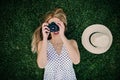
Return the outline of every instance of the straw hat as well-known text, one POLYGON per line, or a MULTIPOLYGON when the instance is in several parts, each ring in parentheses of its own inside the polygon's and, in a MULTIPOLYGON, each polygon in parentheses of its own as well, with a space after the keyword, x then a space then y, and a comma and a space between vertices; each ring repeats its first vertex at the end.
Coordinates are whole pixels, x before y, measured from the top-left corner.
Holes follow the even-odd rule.
POLYGON ((110 47, 112 43, 113 37, 112 39, 112 35, 110 31, 106 26, 99 24, 94 24, 90 26, 85 29, 82 35, 82 44, 85 48, 87 50, 92 53, 96 54, 100 54, 106 52, 110 47))

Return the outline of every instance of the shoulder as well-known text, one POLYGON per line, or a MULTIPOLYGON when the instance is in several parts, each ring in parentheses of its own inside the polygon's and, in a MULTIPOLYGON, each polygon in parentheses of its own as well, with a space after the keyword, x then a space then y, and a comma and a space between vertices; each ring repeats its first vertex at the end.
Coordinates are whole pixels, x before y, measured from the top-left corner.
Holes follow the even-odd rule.
POLYGON ((77 47, 77 41, 73 39, 69 40, 69 42, 70 43, 74 46, 77 47))
POLYGON ((76 44, 77 43, 76 40, 72 39, 71 40, 67 40, 71 43, 76 44))

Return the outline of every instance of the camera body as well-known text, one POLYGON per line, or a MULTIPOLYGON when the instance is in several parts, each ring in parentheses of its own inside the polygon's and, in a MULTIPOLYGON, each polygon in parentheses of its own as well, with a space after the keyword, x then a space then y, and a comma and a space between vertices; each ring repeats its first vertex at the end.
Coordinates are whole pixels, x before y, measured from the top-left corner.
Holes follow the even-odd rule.
POLYGON ((51 22, 48 26, 48 27, 50 30, 50 32, 55 32, 59 31, 59 27, 55 22, 51 22))

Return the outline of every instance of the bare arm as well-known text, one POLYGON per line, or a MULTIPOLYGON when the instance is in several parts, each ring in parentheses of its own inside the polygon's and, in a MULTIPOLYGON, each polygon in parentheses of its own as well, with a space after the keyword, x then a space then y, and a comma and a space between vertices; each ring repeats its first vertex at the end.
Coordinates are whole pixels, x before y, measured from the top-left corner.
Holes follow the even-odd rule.
POLYGON ((38 50, 37 54, 38 52, 37 59, 37 63, 40 68, 44 68, 46 66, 47 62, 47 40, 49 33, 50 32, 48 26, 47 28, 48 23, 43 23, 42 27, 43 39, 42 41, 39 41, 38 46, 38 50))
POLYGON ((38 45, 38 52, 37 59, 37 63, 40 68, 44 68, 47 63, 47 40, 42 40, 44 41, 40 41, 38 45))
POLYGON ((60 30, 60 36, 68 52, 68 54, 70 58, 74 64, 78 64, 80 61, 80 55, 77 44, 75 40, 68 40, 65 36, 64 34, 65 26, 62 21, 60 23, 59 21, 59 25, 58 23, 60 30))
POLYGON ((62 39, 65 46, 68 52, 68 54, 70 58, 74 64, 78 64, 80 61, 80 55, 77 44, 75 40, 69 40, 64 36, 63 35, 62 39))

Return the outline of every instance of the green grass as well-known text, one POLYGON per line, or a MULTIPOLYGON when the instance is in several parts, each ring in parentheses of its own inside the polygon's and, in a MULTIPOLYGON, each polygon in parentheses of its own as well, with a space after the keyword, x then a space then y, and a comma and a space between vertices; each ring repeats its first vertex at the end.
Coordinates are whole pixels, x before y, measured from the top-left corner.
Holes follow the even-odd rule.
POLYGON ((32 53, 31 50, 31 38, 34 31, 37 27, 42 22, 44 14, 48 11, 58 7, 63 8, 63 9, 67 15, 68 23, 68 30, 66 34, 69 39, 74 39, 77 41, 81 55, 81 60, 80 64, 74 66, 76 74, 78 80, 119 80, 120 72, 120 51, 119 53, 120 47, 120 6, 120 1, 118 0, 66 0, 1 0, 0 5, 0 80, 42 80, 44 71, 43 69, 39 69, 36 62, 36 57, 37 55, 32 53), (111 30, 113 37, 113 43, 111 47, 106 53, 99 55, 92 54, 85 50, 81 43, 81 37, 82 33, 86 27, 90 25, 95 23, 102 24, 106 26, 111 30))

